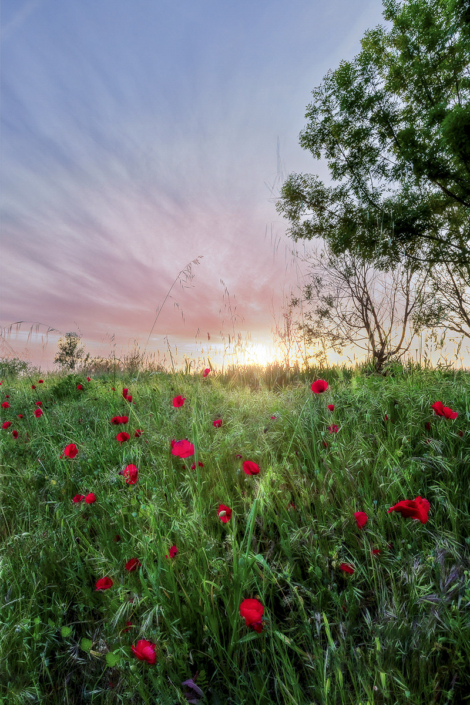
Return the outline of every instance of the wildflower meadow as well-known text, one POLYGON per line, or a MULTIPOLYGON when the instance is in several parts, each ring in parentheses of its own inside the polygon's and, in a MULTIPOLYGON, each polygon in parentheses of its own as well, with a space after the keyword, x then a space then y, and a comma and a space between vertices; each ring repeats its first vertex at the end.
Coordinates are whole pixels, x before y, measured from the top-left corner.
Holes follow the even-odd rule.
POLYGON ((279 367, 189 371, 122 374, 42 374, 42 378, 7 376, 1 380, 0 701, 3 705, 30 703, 269 704, 316 705, 391 703, 426 705, 470 702, 470 372, 394 365, 387 376, 372 374, 365 366, 310 368, 287 374, 279 367))

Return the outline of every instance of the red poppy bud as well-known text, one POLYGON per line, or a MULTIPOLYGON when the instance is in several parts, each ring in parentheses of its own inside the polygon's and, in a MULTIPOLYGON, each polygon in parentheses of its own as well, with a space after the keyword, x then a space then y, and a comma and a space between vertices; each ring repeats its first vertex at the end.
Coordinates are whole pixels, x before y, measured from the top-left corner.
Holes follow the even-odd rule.
POLYGON ((77 386, 77 390, 83 390, 83 386, 82 384, 78 384, 77 386))

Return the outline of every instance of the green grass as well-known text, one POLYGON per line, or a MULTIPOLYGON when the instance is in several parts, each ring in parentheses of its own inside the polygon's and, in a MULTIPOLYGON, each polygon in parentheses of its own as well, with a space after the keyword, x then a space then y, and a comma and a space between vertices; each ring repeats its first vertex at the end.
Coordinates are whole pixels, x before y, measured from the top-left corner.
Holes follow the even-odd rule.
POLYGON ((201 703, 329 705, 379 703, 440 704, 461 703, 470 691, 470 489, 470 374, 462 372, 397 368, 386 378, 339 368, 288 373, 275 366, 264 372, 252 367, 209 376, 159 373, 119 377, 43 376, 44 384, 25 378, 4 378, 0 395, 12 408, 1 408, 1 421, 12 421, 12 427, 1 431, 0 614, 0 698, 3 703, 185 703, 183 681, 193 677, 204 693, 201 703), (387 511, 394 503, 420 495, 431 503, 427 524, 387 511), (264 628, 261 634, 246 626, 238 611, 242 600, 254 596, 264 604, 264 628), (196 457, 181 460, 171 455, 170 440, 190 439, 204 468, 189 469, 196 457), (129 648, 143 638, 157 645, 157 664, 140 663, 129 648), (434 416, 430 405, 438 399, 460 413, 454 422, 434 416), (131 462, 139 468, 138 483, 129 486, 118 472, 131 462), (314 397, 309 386, 318 377, 330 382, 326 393, 314 397), (258 476, 246 476, 240 468, 244 459, 255 461, 261 468, 258 476), (231 521, 223 525, 216 512, 221 502, 233 508, 231 521), (72 504, 74 494, 96 494, 95 504, 72 504), (354 511, 366 511, 369 521, 362 530, 355 525, 354 511), (70 442, 80 449, 74 460, 59 457, 70 442), (113 588, 95 593, 96 581, 111 576, 113 588), (135 556, 143 567, 130 574, 124 564, 135 556), (128 414, 127 426, 112 426, 111 417, 128 414), (171 398, 180 394, 187 398, 184 407, 174 409, 171 398), (121 447, 115 437, 123 429, 132 435, 121 447), (122 387, 128 387, 136 405, 122 399, 122 387), (353 576, 340 571, 342 561, 354 565, 353 576), (34 418, 35 401, 42 400, 43 417, 34 418), (179 549, 175 559, 164 558, 173 544, 179 549), (337 434, 327 432, 333 422, 341 428, 337 434), (218 417, 224 422, 217 430, 211 423, 218 417), (128 619, 135 626, 122 633, 128 619))

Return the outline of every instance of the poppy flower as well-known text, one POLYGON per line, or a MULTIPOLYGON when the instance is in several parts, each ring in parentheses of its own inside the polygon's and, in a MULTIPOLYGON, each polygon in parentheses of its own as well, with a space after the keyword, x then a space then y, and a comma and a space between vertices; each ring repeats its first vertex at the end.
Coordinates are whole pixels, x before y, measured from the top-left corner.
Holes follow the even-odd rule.
POLYGON ((381 553, 380 549, 372 549, 371 553, 373 554, 371 555, 377 555, 381 553))
POLYGON ((121 432, 116 436, 116 440, 121 444, 124 442, 129 440, 130 439, 130 435, 128 433, 124 432, 121 432))
POLYGON ((128 388, 123 388, 122 392, 122 396, 126 399, 128 395, 128 388))
POLYGON ((95 591, 108 589, 112 587, 113 583, 112 579, 108 577, 104 577, 104 578, 99 579, 96 584, 96 588, 95 591))
POLYGON ((39 407, 42 406, 42 401, 38 401, 34 404, 39 407))
POLYGON ((230 520, 232 511, 231 508, 227 507, 226 505, 220 504, 218 510, 218 515, 220 519, 223 523, 227 523, 230 520))
POLYGON ((172 453, 173 455, 183 459, 189 457, 193 455, 195 450, 193 444, 188 441, 189 440, 184 439, 176 442, 172 446, 172 453))
POLYGON ((42 409, 39 408, 33 411, 34 415, 37 418, 41 417, 43 414, 43 413, 42 409))
POLYGON ((328 443, 325 441, 323 441, 323 444, 324 448, 328 448, 328 443))
POLYGON ((10 398, 9 397, 8 393, 6 396, 5 394, 6 398, 10 398))
POLYGON ((110 421, 111 424, 113 425, 117 425, 121 424, 121 417, 119 416, 114 416, 110 421))
POLYGON ((203 374, 203 378, 207 377, 207 375, 211 372, 210 368, 205 368, 203 374))
POLYGON ((115 538, 114 536, 113 542, 117 542, 116 543, 121 541, 121 539, 120 535, 115 535, 115 538))
POLYGON ((237 459, 241 459, 243 457, 242 454, 236 454, 236 456, 235 456, 237 459))
POLYGON ((218 420, 214 420, 213 425, 214 427, 218 428, 222 426, 222 419, 216 419, 218 420))
POLYGON ((173 407, 178 408, 183 406, 186 399, 187 398, 184 398, 180 395, 179 395, 172 399, 172 401, 173 407))
POLYGON ((339 429, 339 427, 335 424, 333 424, 328 427, 328 431, 331 433, 338 433, 339 429))
POLYGON ((2 427, 3 429, 7 429, 11 426, 11 422, 9 421, 5 421, 7 422, 4 422, 2 427))
POLYGON ((173 450, 174 445, 175 447, 176 442, 175 438, 174 440, 173 438, 170 442, 170 445, 173 450))
POLYGON ((324 380, 317 380, 311 385, 311 389, 313 393, 318 394, 320 394, 326 391, 328 387, 328 383, 324 380))
POLYGON ((335 408, 334 404, 329 404, 327 408, 328 408, 328 410, 332 412, 335 408))
POLYGON ((251 461, 244 461, 242 467, 245 474, 250 475, 256 475, 259 473, 260 469, 258 465, 255 462, 251 461))
POLYGON ((17 430, 13 430, 12 433, 13 438, 18 438, 18 432, 17 430))
POLYGON ((31 387, 33 390, 37 388, 35 387, 37 386, 33 385, 31 387))
POLYGON ((458 412, 453 411, 448 407, 444 407, 442 402, 438 401, 431 405, 436 415, 444 417, 448 419, 454 419, 458 417, 458 412))
POLYGON ((123 628, 121 631, 121 633, 125 633, 129 631, 134 625, 129 621, 126 621, 126 628, 123 628))
MULTIPOLYGON (((170 548, 169 553, 170 558, 174 558, 174 557, 177 553, 177 549, 176 545, 174 545, 170 548)), ((168 558, 168 555, 166 555, 165 558, 168 558)))
POLYGON ((116 390, 114 387, 110 389, 113 391, 117 391, 116 390))
POLYGON ((138 559, 136 558, 131 558, 126 564, 126 569, 130 572, 134 572, 138 567, 142 565, 138 559))
POLYGON ((84 499, 85 503, 90 504, 95 503, 96 499, 94 493, 89 493, 84 499))
POLYGON ((38 381, 40 382, 37 383, 43 383, 43 380, 42 379, 38 381))
POLYGON ((83 386, 82 384, 78 384, 77 386, 77 390, 83 390, 83 386))
POLYGON ((427 514, 430 508, 430 503, 426 499, 419 497, 412 500, 402 500, 388 510, 388 512, 397 511, 401 513, 404 518, 410 517, 419 520, 422 524, 427 523, 428 519, 427 514))
POLYGON ((462 437, 464 436, 464 434, 463 430, 459 430, 458 433, 459 436, 462 437))
POLYGON ((274 415, 269 417, 271 418, 269 419, 273 420, 276 420, 277 417, 274 415))
POLYGON ((69 444, 65 448, 61 457, 68 457, 72 459, 75 458, 78 453, 77 445, 73 444, 69 444))
POLYGON ((18 418, 23 418, 23 414, 18 414, 18 418))
POLYGON ((240 605, 240 616, 246 620, 246 626, 251 626, 259 633, 262 631, 263 627, 261 619, 264 612, 264 607, 258 599, 249 598, 242 601, 240 605))
POLYGON ((287 507, 288 511, 290 508, 293 508, 295 511, 296 509, 294 502, 291 501, 288 505, 287 507))
POLYGON ((349 574, 353 574, 354 572, 354 568, 350 564, 342 563, 340 565, 340 569, 349 574))
POLYGON ((130 403, 132 403, 132 395, 128 395, 126 398, 126 400, 130 403))
POLYGON ((83 502, 81 501, 85 499, 85 496, 80 494, 76 494, 72 499, 73 504, 74 503, 78 503, 83 502))
MULTIPOLYGON (((196 469, 196 465, 194 462, 191 467, 192 470, 196 469)), ((203 463, 202 462, 198 462, 198 466, 200 467, 204 467, 203 463)))
POLYGON ((90 382, 91 380, 91 378, 89 377, 87 377, 87 381, 90 382))
POLYGON ((134 434, 134 438, 135 437, 137 438, 141 436, 143 431, 139 429, 137 429, 134 434))
POLYGON ((10 404, 9 403, 5 401, 6 402, 3 402, 1 406, 3 407, 1 408, 10 408, 10 404))
POLYGON ((425 429, 428 431, 432 430, 431 429, 431 424, 430 422, 426 422, 425 425, 425 429))
POLYGON ((367 522, 368 518, 365 512, 359 511, 360 512, 355 512, 354 515, 358 528, 363 528, 367 522))
POLYGON ((131 464, 126 467, 122 473, 123 476, 127 478, 126 481, 127 484, 136 484, 138 477, 138 469, 135 465, 131 464))
POLYGON ((156 663, 157 657, 155 652, 156 646, 150 642, 146 640, 139 640, 135 647, 131 646, 132 651, 137 658, 141 661, 144 661, 152 666, 156 663))

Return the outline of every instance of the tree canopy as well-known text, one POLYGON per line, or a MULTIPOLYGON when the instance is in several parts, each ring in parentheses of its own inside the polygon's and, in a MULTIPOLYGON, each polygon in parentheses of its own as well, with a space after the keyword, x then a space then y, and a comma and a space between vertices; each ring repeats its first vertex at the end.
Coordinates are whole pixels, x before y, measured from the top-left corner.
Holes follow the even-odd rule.
POLYGON ((307 108, 308 124, 300 134, 300 144, 317 159, 326 158, 333 185, 326 185, 316 176, 292 173, 284 183, 276 209, 292 223, 287 233, 295 240, 320 237, 326 240, 334 253, 354 252, 382 267, 406 260, 420 266, 446 262, 449 266, 469 264, 470 258, 470 0, 383 0, 384 18, 390 24, 367 31, 362 40, 362 50, 353 61, 343 61, 337 69, 328 73, 320 86, 313 90, 313 101, 307 108))

